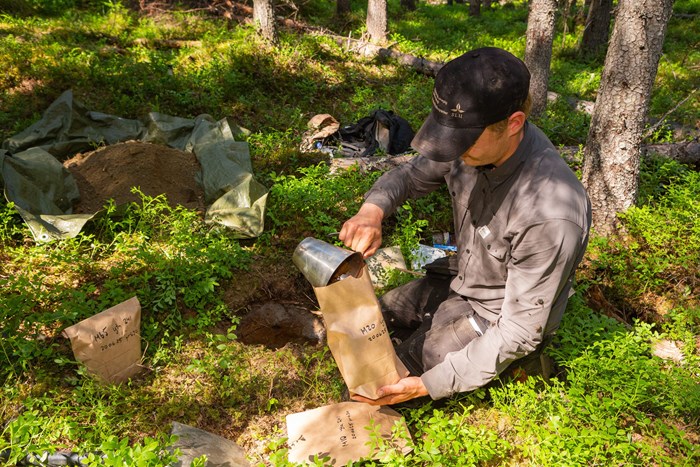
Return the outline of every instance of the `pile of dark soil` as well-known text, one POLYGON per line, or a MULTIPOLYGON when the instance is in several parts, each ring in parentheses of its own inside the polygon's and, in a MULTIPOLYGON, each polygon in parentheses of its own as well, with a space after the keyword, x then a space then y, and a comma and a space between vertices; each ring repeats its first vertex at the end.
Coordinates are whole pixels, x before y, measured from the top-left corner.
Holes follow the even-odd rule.
POLYGON ((194 154, 178 150, 162 145, 137 142, 125 142, 101 148, 92 152, 77 154, 63 164, 75 178, 80 192, 80 200, 74 207, 74 213, 94 213, 102 209, 108 199, 113 199, 117 205, 140 201, 139 195, 131 192, 132 187, 138 187, 141 192, 152 197, 164 194, 170 206, 180 205, 193 210, 205 211, 204 193, 202 189, 195 181, 195 175, 201 168, 194 154))

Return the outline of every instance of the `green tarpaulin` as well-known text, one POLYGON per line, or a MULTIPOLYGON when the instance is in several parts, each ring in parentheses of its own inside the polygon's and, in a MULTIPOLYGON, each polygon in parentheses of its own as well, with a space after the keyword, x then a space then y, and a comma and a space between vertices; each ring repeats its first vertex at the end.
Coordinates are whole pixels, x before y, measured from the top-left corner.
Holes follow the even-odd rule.
POLYGON ((13 202, 37 241, 45 241, 76 236, 87 222, 96 214, 72 214, 72 204, 79 199, 80 193, 73 177, 61 163, 79 152, 90 151, 101 145, 110 145, 131 140, 165 145, 180 150, 195 153, 201 168, 195 179, 203 188, 207 207, 204 221, 223 225, 233 230, 239 238, 254 238, 262 233, 267 191, 253 176, 248 144, 234 139, 245 131, 225 118, 217 121, 208 115, 201 115, 193 119, 188 119, 156 113, 151 113, 141 120, 126 119, 86 109, 73 98, 72 91, 65 91, 45 112, 42 119, 18 134, 4 141, 0 147, 0 174, 6 200, 13 202))

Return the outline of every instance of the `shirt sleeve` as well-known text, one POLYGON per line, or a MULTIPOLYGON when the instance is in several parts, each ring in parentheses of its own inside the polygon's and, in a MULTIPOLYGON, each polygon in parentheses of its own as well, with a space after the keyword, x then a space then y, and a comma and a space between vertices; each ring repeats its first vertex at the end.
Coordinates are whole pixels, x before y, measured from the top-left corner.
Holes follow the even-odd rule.
POLYGON ((473 390, 484 385, 494 378, 512 362, 532 352, 542 341, 546 329, 556 328, 559 323, 548 323, 553 306, 563 293, 569 293, 574 270, 580 258, 584 234, 581 228, 572 222, 564 220, 550 220, 531 227, 521 235, 513 239, 505 288, 505 297, 499 318, 483 335, 473 340, 463 349, 448 354, 442 362, 423 374, 421 378, 433 399, 448 397, 455 393, 473 390))
POLYGON ((365 195, 365 201, 380 207, 386 216, 391 214, 409 198, 417 198, 434 191, 445 184, 445 176, 451 169, 453 162, 436 162, 419 155, 409 161, 382 175, 365 195))

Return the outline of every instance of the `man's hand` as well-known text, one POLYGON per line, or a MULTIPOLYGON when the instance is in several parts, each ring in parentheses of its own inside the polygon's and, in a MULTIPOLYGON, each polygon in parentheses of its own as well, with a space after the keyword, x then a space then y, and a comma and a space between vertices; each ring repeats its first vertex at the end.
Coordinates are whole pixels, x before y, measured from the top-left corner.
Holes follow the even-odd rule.
POLYGON ((382 209, 375 205, 368 203, 364 203, 361 207, 357 214, 345 222, 339 234, 339 238, 348 247, 354 251, 362 253, 365 259, 374 254, 381 245, 382 237, 381 225, 384 215, 382 209))
POLYGON ((381 396, 375 400, 366 398, 359 395, 353 395, 351 398, 356 401, 363 402, 373 405, 392 405, 429 394, 420 377, 411 376, 411 377, 404 378, 395 384, 382 387, 376 393, 381 396))

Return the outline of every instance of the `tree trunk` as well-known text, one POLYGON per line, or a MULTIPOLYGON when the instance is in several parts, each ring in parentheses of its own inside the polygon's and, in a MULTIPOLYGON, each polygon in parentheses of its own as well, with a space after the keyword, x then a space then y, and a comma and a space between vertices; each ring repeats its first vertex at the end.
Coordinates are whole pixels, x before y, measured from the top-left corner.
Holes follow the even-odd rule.
POLYGON ((469 0, 469 16, 480 16, 480 14, 481 0, 469 0))
POLYGON ((368 0, 367 18, 366 21, 368 33, 372 42, 380 44, 385 43, 387 39, 388 30, 387 7, 387 0, 368 0))
POLYGON ((612 0, 592 0, 588 13, 582 39, 581 50, 585 55, 593 55, 600 51, 608 42, 611 18, 612 0))
POLYGON ((593 229, 600 235, 609 235, 617 229, 617 213, 624 211, 636 202, 642 139, 649 103, 651 91, 656 74, 667 26, 672 10, 673 0, 620 0, 612 36, 606 56, 599 90, 584 151, 582 178, 590 196, 593 208, 593 229))
POLYGON ((274 10, 272 0, 254 0, 253 15, 254 23, 260 35, 272 44, 277 44, 278 40, 277 28, 275 21, 274 10))
POLYGON ((482 6, 486 9, 490 9, 492 6, 492 0, 482 0, 482 6))
POLYGON ((336 0, 336 16, 339 17, 343 17, 348 16, 351 11, 351 7, 350 0, 336 0))
POLYGON ((548 84, 557 7, 557 0, 531 0, 527 23, 526 42, 526 47, 524 61, 531 72, 530 91, 532 102, 532 115, 536 117, 541 115, 546 109, 548 84))
POLYGON ((401 7, 407 10, 411 11, 416 10, 416 0, 400 0, 400 3, 401 7))

